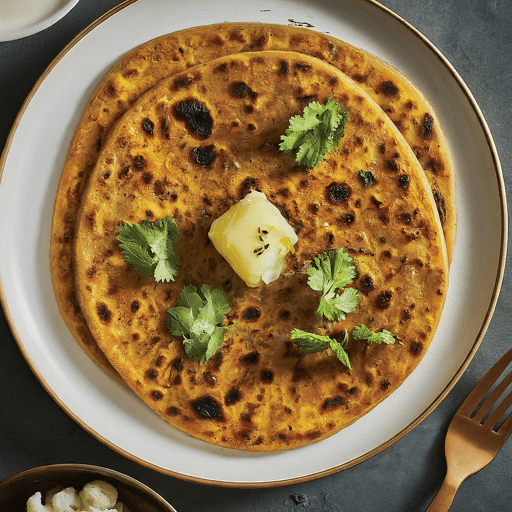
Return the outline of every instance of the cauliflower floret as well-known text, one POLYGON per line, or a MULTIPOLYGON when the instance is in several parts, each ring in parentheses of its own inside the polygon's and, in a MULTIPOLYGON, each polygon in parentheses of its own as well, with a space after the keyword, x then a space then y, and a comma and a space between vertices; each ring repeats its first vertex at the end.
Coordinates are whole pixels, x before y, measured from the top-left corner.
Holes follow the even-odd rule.
POLYGON ((96 480, 85 485, 80 492, 80 497, 82 501, 82 506, 87 510, 92 508, 92 507, 100 509, 111 509, 116 505, 118 493, 115 487, 105 481, 100 480, 96 480))
POLYGON ((27 500, 27 512, 55 512, 51 506, 46 506, 42 504, 42 496, 41 492, 37 492, 27 500))
POLYGON ((51 504, 51 502, 53 498, 53 496, 64 489, 64 485, 58 485, 51 488, 51 489, 46 492, 44 504, 51 504))
POLYGON ((41 492, 37 492, 27 500, 27 512, 130 512, 128 508, 121 502, 117 502, 118 494, 116 488, 107 482, 100 480, 96 480, 85 485, 79 494, 73 487, 64 488, 63 486, 58 486, 51 489, 46 493, 45 500, 46 505, 42 505, 42 496, 41 492))
POLYGON ((57 493, 52 497, 51 503, 55 512, 74 512, 79 511, 82 505, 81 500, 76 490, 72 487, 68 487, 57 493))

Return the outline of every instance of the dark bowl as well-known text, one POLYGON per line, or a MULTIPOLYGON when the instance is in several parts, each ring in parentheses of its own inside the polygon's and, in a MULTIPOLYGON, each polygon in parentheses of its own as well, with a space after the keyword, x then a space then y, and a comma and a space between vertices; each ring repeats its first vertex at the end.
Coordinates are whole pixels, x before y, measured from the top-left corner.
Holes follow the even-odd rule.
POLYGON ((86 483, 96 480, 103 480, 113 485, 118 490, 118 499, 132 512, 176 512, 176 510, 154 491, 140 482, 128 476, 110 469, 96 466, 77 464, 59 464, 36 467, 19 473, 0 482, 0 511, 25 512, 27 499, 38 491, 44 496, 47 491, 58 485, 62 485, 66 487, 72 486, 79 492, 86 483))

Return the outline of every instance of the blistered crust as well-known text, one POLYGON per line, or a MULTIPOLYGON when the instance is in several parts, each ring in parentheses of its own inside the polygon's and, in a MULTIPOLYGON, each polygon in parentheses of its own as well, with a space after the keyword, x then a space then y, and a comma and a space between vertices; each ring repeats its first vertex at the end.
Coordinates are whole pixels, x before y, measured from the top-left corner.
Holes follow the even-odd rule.
MULTIPOLYGON (((51 236, 51 255, 52 275, 56 298, 63 317, 76 339, 99 365, 113 377, 117 377, 91 335, 83 316, 75 293, 73 244, 80 200, 91 171, 112 126, 141 94, 166 77, 223 55, 260 50, 293 50, 325 60, 343 71, 377 102, 404 135, 424 169, 432 189, 442 222, 449 257, 451 257, 455 236, 456 217, 454 194, 454 173, 448 147, 435 113, 423 94, 396 69, 376 57, 335 38, 306 28, 254 23, 234 23, 190 28, 151 40, 127 53, 105 76, 90 99, 72 140, 60 181, 55 204, 51 236)), ((195 158, 207 167, 216 157, 210 144, 195 148, 195 158)), ((234 86, 233 93, 250 97, 252 92, 234 86)), ((182 77, 182 85, 186 84, 188 77, 182 77)), ((389 165, 394 165, 393 159, 389 159, 389 165)))
POLYGON ((342 73, 318 59, 291 52, 256 52, 221 58, 166 79, 135 102, 110 133, 91 176, 83 200, 76 239, 77 279, 81 306, 91 330, 106 357, 134 391, 170 424, 204 441, 232 448, 262 451, 294 448, 328 437, 361 417, 398 387, 418 363, 430 345, 441 314, 447 286, 448 262, 441 225, 426 176, 396 127, 371 98, 342 73), (247 287, 208 241, 210 223, 253 189, 261 190, 281 212, 300 238, 280 280, 255 290, 247 287), (182 286, 206 284, 225 291, 234 307, 225 320, 228 328, 223 347, 203 366, 186 357, 179 337, 172 337, 163 322, 167 308, 175 305, 182 286), (284 155, 277 146, 291 116, 299 113, 313 99, 323 102, 329 96, 349 109, 349 122, 339 151, 313 170, 295 165, 292 155, 284 155), (176 282, 156 284, 151 278, 141 278, 123 260, 116 238, 119 224, 168 216, 174 217, 182 238, 176 249, 182 261, 176 282), (314 315, 318 294, 307 286, 306 266, 322 251, 344 247, 354 258, 358 275, 352 286, 360 289, 360 306, 344 322, 326 323, 314 315), (401 341, 391 346, 371 345, 349 338, 347 349, 353 367, 351 372, 330 352, 300 356, 289 338, 293 327, 340 338, 362 323, 375 330, 388 329, 401 341), (376 182, 367 187, 359 170, 371 171, 376 182), (206 165, 197 156, 205 147, 213 157, 206 165))

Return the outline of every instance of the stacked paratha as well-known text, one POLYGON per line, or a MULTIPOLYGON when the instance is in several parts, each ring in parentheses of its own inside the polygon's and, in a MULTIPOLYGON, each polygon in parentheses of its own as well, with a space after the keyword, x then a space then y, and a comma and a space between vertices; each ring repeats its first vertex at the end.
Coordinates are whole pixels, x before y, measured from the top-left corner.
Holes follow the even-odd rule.
MULTIPOLYGON (((107 134, 97 157, 89 152, 92 171, 86 182, 66 171, 58 195, 70 201, 66 191, 75 191, 81 204, 76 225, 75 245, 77 297, 91 335, 108 361, 135 393, 170 424, 204 441, 231 448, 264 451, 294 448, 330 436, 362 416, 399 386, 419 362, 431 342, 442 312, 448 277, 448 259, 443 230, 432 189, 415 154, 389 116, 358 84, 324 59, 295 52, 276 50, 235 53, 211 59, 163 79, 136 99, 107 134), (282 276, 271 284, 249 289, 207 239, 211 223, 255 188, 265 194, 299 236, 282 276), (181 338, 170 333, 165 322, 166 310, 176 305, 182 289, 190 284, 198 288, 205 284, 224 291, 232 306, 223 323, 227 328, 222 347, 203 365, 186 356, 181 338), (339 149, 312 170, 296 164, 293 155, 280 152, 279 141, 292 116, 299 115, 312 100, 323 103, 330 98, 347 108, 350 117, 339 149), (123 258, 117 237, 120 224, 161 219, 171 215, 182 237, 175 249, 181 261, 175 281, 157 283, 151 276, 141 277, 123 258), (352 256, 358 273, 350 286, 359 290, 360 305, 342 321, 327 321, 314 313, 319 293, 308 286, 306 268, 320 253, 342 247, 352 256), (292 328, 343 340, 349 334, 345 347, 351 363, 351 370, 329 350, 302 356, 290 339, 292 328), (357 341, 350 333, 362 323, 374 331, 389 330, 399 340, 390 346, 357 341), (77 190, 69 186, 69 176, 81 182, 77 190), (373 174, 370 184, 361 178, 361 171, 373 174)), ((286 34, 318 45, 310 51, 322 56, 322 47, 337 55, 326 36, 283 30, 286 34)), ((245 32, 229 27, 214 31, 216 40, 238 42, 261 27, 248 27, 245 32)), ((182 44, 175 49, 178 60, 193 47, 182 44)), ((56 211, 54 233, 59 229, 62 200, 56 211)), ((53 238, 54 255, 66 244, 53 238)), ((71 168, 78 169, 73 150, 69 158, 71 168)), ((65 266, 54 271, 57 284, 62 270, 69 271, 65 266)))
MULTIPOLYGON (((400 130, 421 164, 430 184, 443 227, 449 258, 453 248, 455 233, 454 175, 447 144, 434 112, 425 97, 410 81, 394 68, 376 57, 335 38, 306 28, 254 23, 235 23, 191 28, 154 39, 136 48, 123 57, 107 74, 100 83, 88 103, 72 142, 62 174, 56 199, 51 237, 51 255, 52 273, 56 297, 63 317, 76 339, 98 364, 114 378, 118 378, 91 335, 76 295, 74 251, 74 241, 78 210, 82 194, 100 151, 113 125, 140 95, 168 76, 221 56, 248 51, 275 50, 292 50, 324 60, 347 74, 367 93, 372 97, 400 130)), ((394 159, 390 158, 387 164, 399 172, 394 159)))

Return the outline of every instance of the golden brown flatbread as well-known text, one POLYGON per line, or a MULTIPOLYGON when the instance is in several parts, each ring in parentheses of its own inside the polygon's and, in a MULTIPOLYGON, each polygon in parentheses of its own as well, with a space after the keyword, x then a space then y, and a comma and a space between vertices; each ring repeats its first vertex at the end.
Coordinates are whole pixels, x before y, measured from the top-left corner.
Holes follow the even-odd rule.
POLYGON ((427 351, 440 318, 447 286, 448 261, 442 229, 428 181, 414 154, 392 121, 366 93, 338 69, 318 59, 296 52, 248 52, 219 58, 169 77, 140 97, 114 126, 104 144, 85 191, 78 221, 76 241, 76 272, 80 305, 93 335, 104 354, 134 392, 170 424, 199 439, 225 447, 259 451, 290 449, 328 437, 367 413, 401 384, 427 351), (211 223, 254 189, 263 191, 299 236, 282 277, 267 285, 249 289, 207 239, 211 223), (186 356, 181 337, 171 335, 164 322, 167 309, 176 305, 181 290, 187 285, 224 290, 232 306, 224 322, 228 328, 222 348, 203 365, 186 356), (313 99, 323 104, 330 97, 348 109, 350 118, 339 150, 312 170, 295 164, 293 155, 279 151, 279 140, 292 116, 300 114, 313 99), (152 276, 142 278, 123 258, 117 237, 120 224, 155 220, 173 216, 182 238, 176 249, 181 261, 176 281, 156 283, 152 276), (344 247, 353 256, 358 275, 351 286, 359 289, 360 305, 342 321, 331 322, 314 315, 319 294, 307 285, 306 267, 322 252, 344 247), (296 328, 341 340, 348 331, 347 350, 353 370, 342 364, 330 350, 300 356, 289 335, 296 328), (376 332, 386 328, 400 339, 394 345, 370 344, 352 338, 353 327, 363 324, 376 332), (376 182, 367 185, 359 171, 371 171, 376 182))
MULTIPOLYGON (((235 23, 191 28, 157 38, 134 49, 121 59, 105 76, 90 99, 73 139, 62 174, 56 198, 51 237, 51 260, 54 289, 61 313, 72 333, 92 358, 112 376, 117 378, 90 333, 77 302, 74 280, 74 267, 73 244, 78 210, 82 193, 102 145, 115 121, 128 109, 138 96, 167 76, 220 56, 254 50, 293 50, 325 60, 343 71, 358 83, 382 108, 403 134, 423 167, 432 188, 446 238, 449 257, 452 251, 455 234, 454 176, 448 148, 435 114, 425 97, 398 71, 378 58, 335 38, 306 28, 254 23, 235 23)), ((389 157, 388 164, 393 172, 400 173, 395 159, 389 157)))

